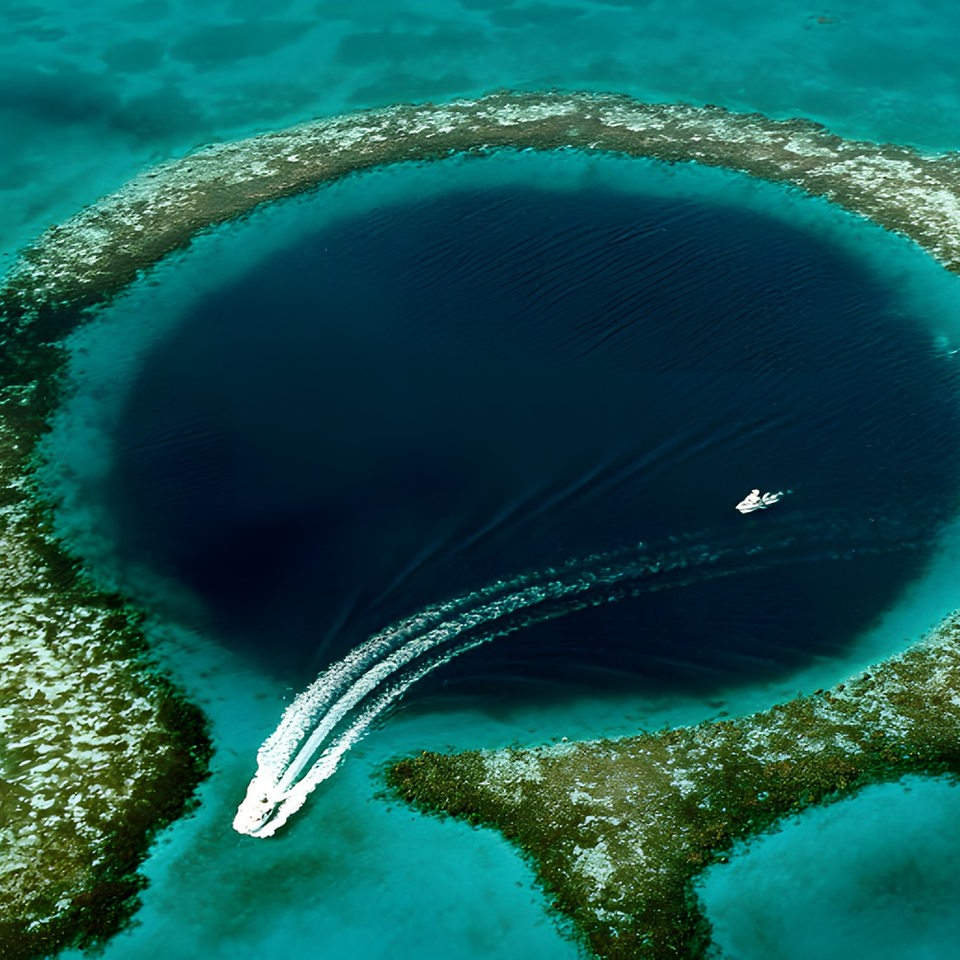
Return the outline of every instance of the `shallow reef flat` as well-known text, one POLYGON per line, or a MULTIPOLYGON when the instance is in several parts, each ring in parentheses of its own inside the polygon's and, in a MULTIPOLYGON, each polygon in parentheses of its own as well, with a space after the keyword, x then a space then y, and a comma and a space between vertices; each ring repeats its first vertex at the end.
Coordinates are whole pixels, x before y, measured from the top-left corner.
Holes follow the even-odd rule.
MULTIPOLYGON (((8 366, 0 393, 0 663, 0 928, 0 953, 9 960, 52 954, 67 945, 91 946, 121 929, 135 908, 142 879, 135 873, 157 829, 182 815, 207 768, 209 749, 204 716, 146 661, 139 615, 117 597, 100 594, 84 583, 75 566, 45 535, 47 513, 31 498, 28 474, 32 444, 45 418, 49 393, 39 381, 20 380, 8 366)), ((43 364, 39 355, 22 373, 40 374, 43 364)))
MULTIPOLYGON (((75 562, 45 534, 49 508, 37 503, 30 482, 33 449, 57 403, 64 352, 57 344, 87 317, 83 309, 106 302, 149 267, 199 233, 264 204, 373 167, 509 149, 570 149, 730 168, 826 198, 913 239, 949 269, 960 273, 960 157, 921 155, 909 148, 844 140, 807 121, 780 121, 708 107, 643 103, 617 95, 500 92, 475 100, 393 107, 319 120, 278 132, 209 147, 152 169, 36 239, 0 282, 0 631, 4 659, 0 720, 0 834, 0 940, 8 957, 48 954, 68 942, 88 942, 109 935, 129 912, 137 885, 135 872, 155 828, 182 813, 205 767, 209 749, 202 717, 145 663, 141 623, 120 598, 96 592, 78 573, 75 562)), ((845 689, 780 708, 782 715, 612 744, 569 747, 565 753, 523 754, 516 761, 532 778, 517 777, 517 805, 534 776, 544 776, 538 799, 555 783, 556 857, 543 848, 551 817, 538 827, 525 806, 523 845, 537 855, 544 879, 602 956, 638 956, 648 933, 659 951, 700 942, 702 923, 691 910, 672 912, 691 873, 736 837, 763 827, 790 808, 898 771, 952 765, 946 743, 955 743, 952 625, 932 644, 845 689), (616 899, 619 857, 634 837, 644 837, 636 874, 650 882, 635 899, 616 899), (826 756, 800 764, 821 734, 789 739, 803 724, 837 734, 826 756), (606 820, 583 825, 589 814, 570 792, 577 781, 606 820), (914 695, 911 684, 928 684, 942 670, 941 704, 914 695), (752 731, 762 731, 769 742, 754 743, 752 731), (946 738, 935 750, 934 727, 946 738), (725 812, 715 797, 730 797, 725 812)), ((487 763, 513 770, 513 759, 478 755, 426 759, 400 767, 410 795, 438 810, 453 802, 430 777, 454 776, 460 813, 496 823, 517 837, 522 823, 509 820, 515 791, 479 788, 487 763)))
POLYGON ((794 185, 909 236, 954 272, 960 271, 960 155, 924 156, 907 147, 845 140, 806 120, 776 121, 759 114, 736 114, 719 107, 645 103, 620 95, 567 92, 518 93, 505 91, 474 100, 457 100, 441 104, 401 105, 319 120, 274 133, 208 147, 186 157, 154 167, 61 225, 49 228, 14 265, 0 296, 16 314, 34 305, 99 302, 169 252, 185 245, 196 232, 244 213, 262 203, 295 194, 346 175, 390 163, 435 160, 452 154, 481 153, 503 148, 546 150, 567 148, 729 168, 767 180, 794 185))
POLYGON ((841 799, 869 784, 897 779, 908 773, 960 775, 960 615, 954 615, 910 650, 827 691, 801 697, 755 715, 620 739, 570 743, 538 748, 421 755, 396 762, 386 773, 391 789, 420 810, 454 816, 499 829, 532 862, 554 908, 568 917, 593 953, 604 960, 707 956, 711 931, 695 897, 692 883, 705 866, 724 858, 734 845, 811 805, 841 799))

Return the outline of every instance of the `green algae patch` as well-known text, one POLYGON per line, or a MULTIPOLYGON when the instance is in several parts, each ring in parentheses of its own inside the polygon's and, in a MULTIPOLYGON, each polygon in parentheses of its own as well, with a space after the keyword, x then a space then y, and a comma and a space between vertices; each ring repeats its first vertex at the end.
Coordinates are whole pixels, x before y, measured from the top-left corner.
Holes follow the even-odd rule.
POLYGON ((56 399, 60 353, 49 345, 22 354, 8 349, 0 361, 0 661, 0 954, 8 960, 52 955, 67 946, 95 947, 123 926, 135 910, 144 881, 137 871, 157 830, 184 814, 208 765, 210 748, 205 719, 147 659, 140 615, 118 597, 102 594, 85 582, 78 565, 49 538, 49 509, 35 502, 29 475, 35 443, 56 399))
POLYGON ((594 955, 605 960, 707 956, 711 931, 693 891, 693 882, 706 865, 726 857, 735 843, 762 832, 806 807, 846 797, 868 784, 898 779, 907 773, 960 774, 960 615, 953 615, 922 643, 833 689, 797 699, 752 716, 625 738, 535 748, 443 754, 427 753, 395 762, 386 773, 389 789, 419 809, 497 828, 532 862, 554 909, 569 918, 594 955))

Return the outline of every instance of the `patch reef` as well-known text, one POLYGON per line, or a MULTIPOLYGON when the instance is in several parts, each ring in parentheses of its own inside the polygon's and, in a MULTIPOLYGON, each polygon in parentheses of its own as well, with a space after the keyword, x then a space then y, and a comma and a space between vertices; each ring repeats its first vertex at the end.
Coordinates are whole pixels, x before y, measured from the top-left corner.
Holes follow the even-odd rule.
POLYGON ((604 960, 634 960, 706 956, 711 934, 692 887, 705 865, 723 859, 734 845, 808 806, 845 797, 867 784, 897 779, 908 773, 960 774, 960 614, 945 621, 930 637, 903 654, 830 690, 797 699, 752 716, 621 739, 448 755, 429 753, 395 763, 387 773, 391 789, 423 811, 450 815, 497 828, 531 860, 556 910, 570 918, 592 952, 604 960))
MULTIPOLYGON (((112 932, 130 909, 137 865, 156 826, 180 814, 206 764, 207 746, 200 716, 141 662, 142 638, 137 617, 115 597, 99 595, 79 578, 72 562, 44 534, 43 510, 30 497, 30 455, 56 402, 62 352, 54 345, 84 319, 83 308, 102 304, 156 262, 203 230, 269 202, 375 166, 505 149, 574 149, 730 168, 819 195, 914 239, 949 269, 960 273, 960 159, 955 155, 926 158, 907 148, 843 140, 806 121, 777 121, 716 108, 642 103, 616 95, 499 92, 477 100, 400 106, 312 122, 288 130, 212 147, 154 168, 59 226, 51 227, 21 256, 0 285, 0 514, 0 639, 4 660, 0 705, 0 943, 7 958, 52 952, 64 943, 93 941, 112 932)), ((702 921, 684 898, 689 876, 736 837, 761 828, 785 812, 862 782, 908 769, 951 767, 956 736, 955 661, 951 621, 933 643, 829 695, 797 701, 759 718, 632 740, 546 751, 410 760, 395 769, 395 784, 419 803, 498 824, 536 858, 545 882, 602 956, 670 956, 703 940, 702 921)))

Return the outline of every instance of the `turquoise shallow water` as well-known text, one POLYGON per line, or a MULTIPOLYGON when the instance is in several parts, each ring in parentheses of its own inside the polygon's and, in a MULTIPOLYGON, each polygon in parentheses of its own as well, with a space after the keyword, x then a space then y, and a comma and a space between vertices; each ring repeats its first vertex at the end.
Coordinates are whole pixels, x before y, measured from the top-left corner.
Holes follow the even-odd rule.
POLYGON ((756 960, 807 955, 832 960, 853 956, 947 958, 960 930, 960 919, 956 907, 960 884, 955 864, 959 849, 952 824, 957 811, 956 784, 948 781, 908 778, 903 784, 869 788, 855 801, 810 811, 727 865, 710 869, 700 891, 711 906, 719 941, 726 946, 725 956, 756 960), (810 851, 804 859, 796 857, 799 849, 810 851))
MULTIPOLYGON (((954 149, 958 92, 954 60, 960 15, 946 2, 814 4, 573 2, 554 4, 483 0, 366 3, 348 11, 341 2, 100 2, 83 5, 9 2, 0 11, 0 140, 7 145, 0 158, 0 248, 6 257, 41 230, 153 163, 203 144, 365 106, 475 94, 499 87, 615 90, 658 101, 706 102, 783 117, 808 116, 849 137, 907 143, 932 152, 954 149)), ((213 719, 218 750, 199 814, 167 831, 146 868, 151 880, 136 927, 107 947, 106 958, 279 956, 464 958, 575 957, 578 951, 557 933, 527 870, 495 835, 422 819, 375 798, 377 764, 397 752, 615 734, 761 707, 800 690, 825 686, 913 639, 956 604, 953 576, 960 538, 948 531, 940 560, 871 631, 855 639, 843 659, 818 662, 801 674, 711 700, 603 697, 548 708, 406 709, 364 742, 285 834, 265 843, 237 836, 228 824, 252 771, 253 753, 295 691, 200 637, 157 625, 157 643, 213 719)), ((728 960, 854 955, 874 958, 953 957, 956 938, 956 854, 947 826, 960 812, 957 790, 916 785, 884 787, 805 820, 711 875, 703 893, 728 960), (892 864, 914 882, 891 878, 892 864)), ((960 334, 955 283, 913 250, 817 203, 722 174, 676 170, 671 188, 785 211, 880 259, 928 303, 926 336, 950 349, 960 334)), ((164 322, 144 286, 131 293, 130 309, 143 321, 133 342, 106 324, 90 333, 78 380, 95 388, 77 396, 65 429, 85 456, 68 464, 76 490, 98 481, 106 425, 144 347, 164 334, 164 322)), ((361 192, 335 187, 328 195, 339 211, 430 189, 430 175, 393 173, 368 180, 361 192)), ((265 213, 257 243, 224 262, 214 236, 193 255, 236 274, 291 234, 265 213)), ((557 159, 547 175, 576 187, 585 178, 630 178, 644 165, 570 165, 557 159)), ((90 556, 99 550, 89 517, 65 513, 64 527, 90 556)), ((187 283, 176 259, 157 275, 165 284, 187 283)))
POLYGON ((0 164, 3 217, 0 249, 7 252, 154 161, 183 153, 194 147, 349 109, 480 93, 498 88, 578 88, 618 91, 658 101, 708 102, 777 117, 803 116, 821 121, 843 136, 907 143, 932 151, 954 150, 958 85, 953 56, 960 33, 960 14, 945 0, 904 4, 858 0, 841 4, 680 1, 639 3, 621 2, 520 3, 515 0, 397 0, 351 5, 303 0, 273 4, 172 0, 101 0, 81 5, 11 0, 0 9, 0 142, 6 144, 0 164))

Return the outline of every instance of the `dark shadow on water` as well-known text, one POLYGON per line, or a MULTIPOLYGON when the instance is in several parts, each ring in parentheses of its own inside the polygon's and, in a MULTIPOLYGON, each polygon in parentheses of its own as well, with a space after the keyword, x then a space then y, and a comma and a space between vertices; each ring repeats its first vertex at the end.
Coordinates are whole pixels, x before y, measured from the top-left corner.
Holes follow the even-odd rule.
MULTIPOLYGON (((907 538, 925 545, 955 503, 958 426, 956 374, 896 289, 835 245, 772 218, 707 204, 594 190, 573 194, 506 187, 380 210, 308 237, 194 308, 150 358, 129 399, 116 435, 116 465, 105 489, 122 535, 117 557, 165 572, 199 597, 217 634, 299 681, 394 619, 501 578, 584 555, 704 529, 724 541, 775 541, 782 525, 824 509, 884 519, 912 511, 907 538), (794 491, 763 517, 741 517, 732 507, 753 485, 794 491)), ((638 674, 666 689, 698 690, 774 676, 819 656, 834 654, 894 603, 901 588, 921 571, 929 551, 874 544, 866 523, 859 528, 861 557, 836 559, 843 542, 830 543, 823 557, 700 583, 586 610, 519 631, 449 664, 423 687, 427 691, 510 675, 561 681, 638 674)))

